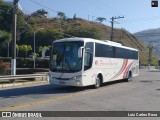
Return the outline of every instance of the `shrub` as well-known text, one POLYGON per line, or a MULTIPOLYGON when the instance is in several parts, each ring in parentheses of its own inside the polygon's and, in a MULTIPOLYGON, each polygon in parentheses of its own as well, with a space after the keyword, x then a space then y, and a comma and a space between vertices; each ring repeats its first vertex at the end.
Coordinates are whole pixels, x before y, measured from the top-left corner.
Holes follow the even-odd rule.
MULTIPOLYGON (((16 61, 16 68, 33 68, 34 63, 33 59, 27 58, 17 58, 16 61)), ((36 58, 36 68, 49 68, 49 60, 45 59, 36 58)), ((11 60, 11 58, 0 58, 0 61, 4 61, 2 62, 7 63, 9 64, 11 60)), ((0 64, 2 64, 1 62, 0 64)))
POLYGON ((1 59, 0 64, 0 75, 9 75, 10 65, 9 63, 5 62, 4 63, 1 59))
POLYGON ((32 59, 24 58, 18 58, 17 61, 17 68, 32 68, 33 66, 33 60, 32 59))
MULTIPOLYGON (((34 61, 32 60, 34 59, 24 58, 18 58, 17 61, 17 68, 33 68, 34 61)), ((38 59, 37 57, 36 62, 36 68, 49 68, 49 60, 44 60, 46 59, 42 60, 44 59, 38 59)))

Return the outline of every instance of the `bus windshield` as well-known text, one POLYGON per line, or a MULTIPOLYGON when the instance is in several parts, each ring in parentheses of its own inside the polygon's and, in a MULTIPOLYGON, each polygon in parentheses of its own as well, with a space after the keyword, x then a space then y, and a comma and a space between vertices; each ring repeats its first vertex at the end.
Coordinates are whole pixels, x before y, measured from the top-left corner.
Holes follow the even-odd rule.
POLYGON ((81 41, 69 41, 67 42, 57 42, 53 43, 52 51, 51 56, 50 66, 50 70, 54 72, 76 72, 81 70, 82 68, 82 58, 79 58, 78 55, 78 51, 80 47, 84 46, 84 43, 81 41))

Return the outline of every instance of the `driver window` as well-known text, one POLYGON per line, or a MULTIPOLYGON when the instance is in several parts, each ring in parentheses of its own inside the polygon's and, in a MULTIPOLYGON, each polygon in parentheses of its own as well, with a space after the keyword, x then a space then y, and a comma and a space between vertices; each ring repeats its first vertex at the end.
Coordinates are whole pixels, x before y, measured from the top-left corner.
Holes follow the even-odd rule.
POLYGON ((86 52, 85 55, 84 66, 91 66, 92 59, 91 58, 91 53, 86 52))
POLYGON ((86 52, 85 51, 84 64, 84 70, 87 70, 91 68, 92 64, 92 53, 86 52))
POLYGON ((84 70, 87 70, 91 68, 92 67, 93 55, 93 42, 90 42, 86 43, 85 49, 84 62, 84 70))

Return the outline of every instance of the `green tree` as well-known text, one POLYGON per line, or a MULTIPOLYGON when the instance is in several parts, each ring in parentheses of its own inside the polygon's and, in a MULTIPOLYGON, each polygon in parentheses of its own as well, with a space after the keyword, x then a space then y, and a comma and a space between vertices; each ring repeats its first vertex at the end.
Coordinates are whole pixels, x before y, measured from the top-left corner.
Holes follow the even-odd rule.
POLYGON ((36 16, 45 16, 49 13, 43 9, 40 9, 35 12, 31 14, 33 15, 36 16))
MULTIPOLYGON (((6 1, 2 2, 4 1, 2 0, 0 2, 0 29, 3 30, 8 31, 6 32, 11 32, 12 30, 13 14, 13 4, 8 2, 4 2, 6 1)), ((18 9, 17 28, 19 33, 19 29, 23 27, 21 26, 24 26, 24 15, 22 11, 18 9)))
POLYGON ((11 41, 12 35, 10 32, 6 32, 5 30, 3 31, 4 30, 0 30, 0 41, 3 42, 8 43, 6 42, 11 41))
POLYGON ((11 39, 12 41, 12 37, 11 33, 5 31, 1 31, 0 29, 0 44, 4 46, 7 50, 6 49, 8 58, 9 56, 9 50, 10 46, 9 46, 11 39))
POLYGON ((4 30, 10 32, 11 30, 12 21, 13 15, 12 16, 13 12, 12 13, 13 9, 12 7, 13 7, 11 4, 4 2, 1 1, 0 6, 0 26, 1 30, 4 30))
POLYGON ((65 19, 66 17, 64 12, 58 12, 58 14, 57 15, 61 18, 65 19))
MULTIPOLYGON (((13 16, 13 3, 4 1, 5 0, 0 0, 0 29, 1 33, 0 38, 0 56, 7 56, 7 53, 9 57, 9 52, 10 50, 8 49, 12 47, 8 46, 10 45, 10 43, 12 36, 12 32, 11 34, 12 30, 13 16), (4 52, 4 51, 8 51, 8 52, 4 52)), ((23 30, 24 30, 24 16, 22 12, 18 8, 17 23, 17 43, 20 39, 20 31, 23 30)))
POLYGON ((26 55, 26 59, 27 57, 27 55, 28 51, 32 50, 32 47, 29 45, 21 45, 20 48, 20 50, 24 51, 26 55))
POLYGON ((104 21, 106 21, 106 18, 101 17, 97 17, 99 18, 95 19, 101 23, 104 21))

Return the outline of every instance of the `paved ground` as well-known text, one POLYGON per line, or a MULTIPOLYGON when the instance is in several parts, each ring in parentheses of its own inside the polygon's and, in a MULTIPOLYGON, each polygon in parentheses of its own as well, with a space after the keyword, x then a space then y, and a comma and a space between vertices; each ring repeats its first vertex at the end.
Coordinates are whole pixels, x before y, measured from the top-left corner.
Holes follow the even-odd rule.
MULTIPOLYGON (((0 111, 160 111, 160 72, 149 72, 142 69, 138 77, 134 78, 132 82, 114 82, 105 84, 104 86, 98 89, 92 89, 91 87, 79 88, 71 87, 57 86, 53 86, 46 83, 38 85, 8 89, 0 89, 0 111)), ((144 118, 144 117, 140 119, 155 119, 157 118, 144 118)), ((130 118, 117 118, 120 120, 128 119, 130 118)), ((116 118, 103 118, 106 119, 118 119, 116 118)), ((132 120, 136 119, 137 120, 141 118, 131 118, 132 120)), ((74 118, 66 118, 69 120, 74 118)), ((100 119, 95 117, 93 119, 100 119)), ((91 120, 92 118, 85 118, 91 120)), ((56 120, 61 118, 57 117, 56 120)), ((80 119, 79 117, 75 119, 80 119)), ((14 118, 9 118, 12 119, 14 118)))

